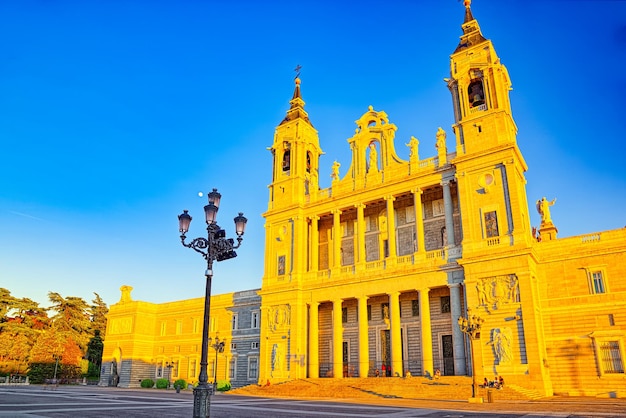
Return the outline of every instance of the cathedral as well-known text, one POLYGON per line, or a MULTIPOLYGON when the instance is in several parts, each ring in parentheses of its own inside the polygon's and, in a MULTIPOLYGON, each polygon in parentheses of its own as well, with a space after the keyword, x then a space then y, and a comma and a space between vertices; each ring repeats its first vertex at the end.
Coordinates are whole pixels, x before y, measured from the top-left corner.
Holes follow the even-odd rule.
MULTIPOLYGON (((272 175, 265 218, 265 262, 261 288, 211 297, 209 381, 229 380, 233 387, 309 378, 349 379, 385 375, 390 377, 447 375, 504 376, 506 381, 546 396, 559 394, 622 397, 626 394, 626 228, 561 238, 550 214, 554 200, 545 197, 529 203, 525 187, 527 165, 517 143, 517 132, 509 97, 512 82, 491 41, 484 36, 467 0, 460 41, 450 56, 450 75, 445 81, 450 92, 454 124, 448 129, 433 127, 433 138, 395 140, 393 116, 371 106, 357 120, 353 137, 347 139, 352 155, 349 167, 335 162, 330 173, 319 173, 319 159, 323 153, 318 135, 305 108, 300 78, 296 78, 289 109, 275 130, 270 150, 272 175), (436 147, 436 156, 420 159, 420 143, 436 147), (542 217, 539 228, 531 228, 529 210, 537 210, 542 217), (331 186, 323 190, 319 185, 319 175, 331 175, 331 186), (407 146, 409 160, 398 157, 395 146, 407 146)), ((142 379, 163 377, 198 382, 204 302, 202 298, 159 304, 132 300, 130 286, 124 286, 120 301, 110 307, 100 384, 136 388, 142 379)))

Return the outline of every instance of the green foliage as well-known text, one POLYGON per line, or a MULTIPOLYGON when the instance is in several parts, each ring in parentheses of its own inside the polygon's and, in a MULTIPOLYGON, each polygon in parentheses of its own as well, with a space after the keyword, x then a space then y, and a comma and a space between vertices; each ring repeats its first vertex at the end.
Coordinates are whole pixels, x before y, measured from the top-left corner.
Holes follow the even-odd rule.
POLYGON ((224 392, 225 392, 231 389, 231 385, 229 381, 227 380, 218 380, 217 383, 217 391, 224 392))
POLYGON ((183 379, 179 379, 175 381, 173 385, 175 389, 176 388, 185 389, 187 386, 187 384, 185 380, 183 379))
POLYGON ((103 348, 104 344, 100 334, 100 330, 96 329, 94 331, 94 335, 89 342, 87 346, 87 351, 86 356, 89 361, 94 364, 98 367, 101 365, 102 361, 103 348))
POLYGON ((92 380, 94 380, 100 377, 101 368, 97 365, 91 362, 89 362, 87 374, 88 379, 89 378, 95 378, 92 380))
POLYGON ((154 386, 155 382, 151 379, 143 379, 140 384, 142 388, 151 388, 154 386))
POLYGON ((156 382, 156 388, 159 389, 167 389, 169 383, 168 379, 163 378, 159 378, 156 382))
MULTIPOLYGON (((40 384, 44 383, 46 379, 53 379, 56 362, 51 363, 32 363, 28 374, 30 383, 35 384, 40 384)), ((70 379, 78 379, 81 375, 81 370, 79 366, 66 365, 59 363, 57 368, 56 377, 58 381, 62 383, 70 379)))

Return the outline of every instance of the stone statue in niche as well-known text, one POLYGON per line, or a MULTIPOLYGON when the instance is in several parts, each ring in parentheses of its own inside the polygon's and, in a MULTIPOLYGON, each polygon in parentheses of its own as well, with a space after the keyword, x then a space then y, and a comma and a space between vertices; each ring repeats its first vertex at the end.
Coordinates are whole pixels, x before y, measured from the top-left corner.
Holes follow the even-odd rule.
POLYGON ((374 173, 378 172, 378 153, 376 149, 376 145, 374 141, 369 144, 369 164, 368 173, 374 173))
POLYGON ((272 356, 271 363, 272 367, 272 371, 278 371, 282 370, 282 363, 283 365, 282 356, 282 351, 280 346, 278 343, 274 343, 276 344, 273 344, 271 356, 272 356))
POLYGON ((492 339, 489 344, 493 346, 495 357, 499 365, 500 364, 506 364, 511 363, 513 359, 512 348, 513 336, 511 328, 507 327, 497 328, 492 330, 492 339))

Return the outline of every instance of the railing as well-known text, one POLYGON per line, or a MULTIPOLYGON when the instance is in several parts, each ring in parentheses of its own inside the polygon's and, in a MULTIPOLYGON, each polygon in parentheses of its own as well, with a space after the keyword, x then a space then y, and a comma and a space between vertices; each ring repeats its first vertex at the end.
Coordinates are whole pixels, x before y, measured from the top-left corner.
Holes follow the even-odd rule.
POLYGON ((438 165, 438 157, 432 157, 424 160, 420 160, 418 163, 418 167, 420 168, 424 168, 432 166, 433 167, 437 167, 438 165))
POLYGON ((494 237, 496 238, 491 238, 487 240, 487 246, 492 246, 499 245, 500 243, 500 238, 498 237, 494 237))
POLYGON ((370 262, 366 264, 366 270, 379 269, 384 269, 385 267, 385 262, 380 260, 378 261, 370 262))
POLYGON ((471 114, 475 113, 479 111, 483 111, 487 110, 487 105, 485 104, 484 104, 470 108, 470 114, 471 114))
POLYGON ((438 258, 445 259, 445 249, 437 249, 439 250, 430 251, 426 253, 426 259, 436 259, 438 258))
POLYGON ((330 277, 330 270, 321 270, 317 272, 317 277, 320 278, 326 278, 330 277))
POLYGON ((581 236, 581 242, 584 243, 599 242, 601 239, 601 233, 593 233, 595 234, 590 234, 581 236))
POLYGON ((410 254, 412 255, 399 256, 397 259, 397 264, 413 264, 414 262, 414 255, 410 254))
POLYGON ((354 274, 355 270, 355 266, 354 265, 350 265, 348 266, 343 266, 341 269, 341 274, 348 273, 354 274))

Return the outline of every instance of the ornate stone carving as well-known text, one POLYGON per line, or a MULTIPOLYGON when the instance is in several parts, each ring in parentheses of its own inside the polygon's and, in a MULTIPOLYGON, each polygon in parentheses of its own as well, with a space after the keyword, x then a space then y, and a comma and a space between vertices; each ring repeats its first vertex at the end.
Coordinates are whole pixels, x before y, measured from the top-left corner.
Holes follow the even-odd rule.
POLYGON ((512 350, 513 334, 511 328, 507 327, 501 328, 493 328, 491 335, 492 339, 489 344, 493 346, 495 358, 498 364, 510 364, 513 360, 512 350))
POLYGON ((279 332, 288 328, 290 324, 290 306, 286 304, 282 305, 276 305, 271 307, 268 312, 268 327, 270 331, 275 332, 279 332))
POLYGON ((478 307, 484 307, 488 310, 496 310, 504 305, 516 303, 520 302, 519 289, 519 280, 515 274, 485 278, 478 280, 476 287, 478 298, 478 307))

